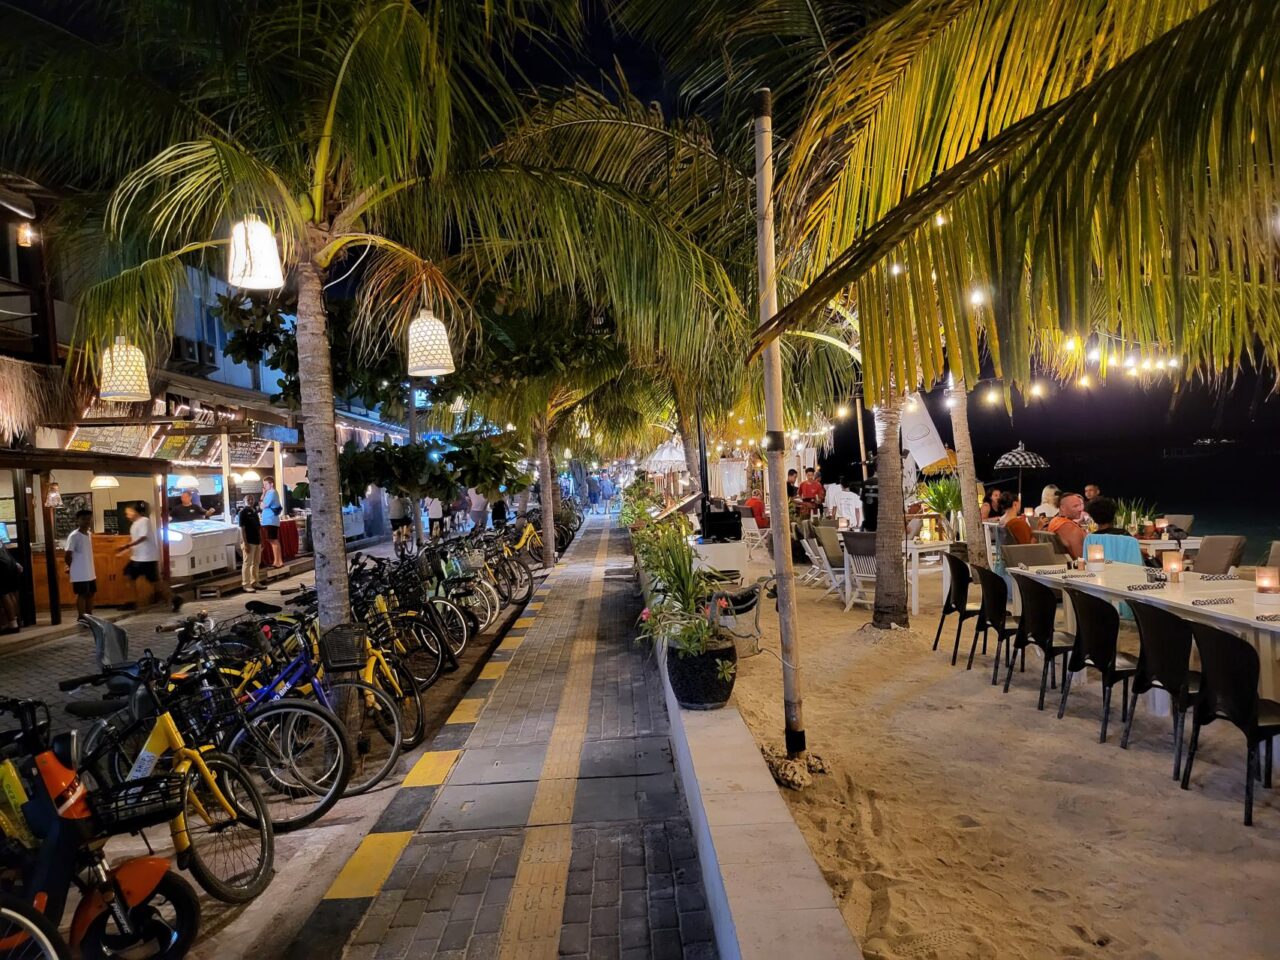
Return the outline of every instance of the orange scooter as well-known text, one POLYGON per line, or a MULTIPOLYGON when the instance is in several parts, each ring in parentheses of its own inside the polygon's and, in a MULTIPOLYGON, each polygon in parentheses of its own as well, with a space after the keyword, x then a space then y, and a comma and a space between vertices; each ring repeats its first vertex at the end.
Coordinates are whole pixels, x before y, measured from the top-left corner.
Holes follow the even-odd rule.
POLYGON ((71 732, 48 738, 48 709, 41 701, 0 698, 0 714, 15 717, 19 726, 0 735, 0 890, 20 897, 57 926, 61 921, 72 886, 82 895, 71 922, 69 944, 85 960, 122 956, 137 960, 175 960, 185 955, 198 937, 200 905, 190 885, 170 869, 166 857, 139 856, 112 867, 103 852, 109 838, 171 820, 186 802, 182 776, 156 776, 90 791, 77 773, 78 734, 71 732))

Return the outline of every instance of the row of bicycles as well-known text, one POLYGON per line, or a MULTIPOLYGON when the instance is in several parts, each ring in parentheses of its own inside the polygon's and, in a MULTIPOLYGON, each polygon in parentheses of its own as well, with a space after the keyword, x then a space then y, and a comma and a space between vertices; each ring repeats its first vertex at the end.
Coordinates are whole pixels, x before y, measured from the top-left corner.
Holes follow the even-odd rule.
POLYGON ((275 835, 307 827, 329 812, 340 799, 372 790, 395 772, 402 753, 420 744, 426 735, 426 696, 442 674, 455 668, 468 642, 495 621, 507 604, 524 604, 533 593, 531 525, 434 543, 392 559, 353 555, 348 578, 354 622, 322 631, 314 589, 297 590, 280 605, 250 600, 242 616, 218 623, 204 614, 173 620, 156 629, 173 634, 172 652, 129 657, 129 635, 119 626, 92 616, 83 618, 94 636, 98 671, 60 682, 62 691, 91 692, 65 708, 83 727, 55 734, 48 707, 40 700, 0 698, 0 960, 69 956, 68 947, 82 958, 176 958, 185 955, 199 934, 200 906, 192 882, 215 899, 239 905, 258 897, 272 881, 275 835), (140 836, 148 853, 116 860, 107 851, 112 837, 140 836), (166 828, 174 856, 156 855, 147 830, 166 828), (75 906, 65 939, 59 933, 69 905, 75 906))

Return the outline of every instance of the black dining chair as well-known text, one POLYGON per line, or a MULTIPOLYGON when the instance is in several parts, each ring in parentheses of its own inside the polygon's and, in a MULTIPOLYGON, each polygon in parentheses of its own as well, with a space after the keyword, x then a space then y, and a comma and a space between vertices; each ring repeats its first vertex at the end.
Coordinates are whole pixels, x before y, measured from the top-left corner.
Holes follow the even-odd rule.
POLYGON ((953 667, 957 662, 961 633, 966 620, 973 618, 981 618, 982 613, 981 602, 970 602, 968 597, 971 580, 969 565, 949 552, 941 554, 948 567, 950 580, 948 592, 945 598, 932 649, 937 650, 945 620, 952 613, 959 614, 952 660, 953 667))
MULTIPOLYGON (((1016 570, 1010 570, 1020 596, 1021 612, 1013 644, 1015 654, 1024 653, 1027 646, 1036 645, 1045 656, 1039 693, 1038 709, 1043 711, 1047 687, 1056 687, 1056 659, 1063 657, 1063 670, 1065 675, 1068 657, 1074 647, 1075 638, 1070 634, 1056 630, 1055 623, 1058 601, 1053 589, 1016 570)), ((1008 694, 1013 671, 1013 662, 1009 661, 1003 691, 1008 694)))
MULTIPOLYGON (((992 685, 997 685, 999 681, 1000 658, 1002 647, 1007 661, 1011 661, 1013 657, 1012 637, 1019 631, 1016 619, 1011 622, 1008 607, 1008 585, 1000 575, 985 567, 974 566, 981 590, 983 645, 985 650, 988 630, 995 630, 997 640, 994 655, 992 685)), ((976 630, 969 657, 969 667, 972 668, 977 642, 976 630)), ((1025 670, 1025 646, 1022 651, 1023 665, 1025 670)))
POLYGON ((1188 789, 1201 728, 1219 718, 1226 719, 1245 734, 1247 745, 1244 824, 1251 826, 1255 779, 1259 778, 1258 750, 1264 744, 1265 756, 1264 786, 1272 786, 1272 738, 1280 734, 1280 702, 1261 698, 1257 693, 1260 671, 1260 661, 1257 650, 1247 641, 1220 629, 1202 623, 1192 623, 1192 630, 1201 661, 1201 683, 1193 708, 1193 727, 1181 784, 1182 789, 1188 789))
POLYGON ((1117 651, 1119 613, 1110 602, 1067 585, 1064 590, 1072 605, 1076 620, 1076 641, 1068 661, 1063 681, 1058 718, 1064 717, 1073 674, 1091 666, 1100 671, 1103 687, 1103 710, 1099 742, 1105 744, 1111 706, 1112 690, 1115 684, 1122 683, 1122 721, 1128 720, 1128 696, 1130 680, 1136 673, 1136 659, 1117 651))
POLYGON ((1163 689, 1171 697, 1174 735, 1174 751, 1173 780, 1179 780, 1185 733, 1186 714, 1199 690, 1200 673, 1189 668, 1193 640, 1191 624, 1176 614, 1146 602, 1132 601, 1127 602, 1134 614, 1140 641, 1140 647, 1128 710, 1128 715, 1120 745, 1127 750, 1132 729, 1138 696, 1153 689, 1163 689))

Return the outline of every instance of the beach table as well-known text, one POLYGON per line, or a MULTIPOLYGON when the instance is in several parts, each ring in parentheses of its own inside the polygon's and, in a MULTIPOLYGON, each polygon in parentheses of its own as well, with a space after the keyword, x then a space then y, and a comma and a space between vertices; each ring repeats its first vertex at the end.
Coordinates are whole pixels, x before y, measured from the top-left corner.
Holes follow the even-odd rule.
POLYGON ((941 558, 941 554, 949 552, 954 541, 926 541, 910 540, 905 544, 908 578, 911 596, 911 611, 913 615, 919 615, 920 577, 922 573, 940 572, 942 576, 942 596, 944 600, 949 587, 949 577, 947 565, 941 558), (922 558, 937 555, 937 566, 922 566, 922 558))
MULTIPOLYGON (((1191 572, 1183 573, 1181 583, 1166 583, 1162 589, 1130 591, 1129 586, 1146 583, 1146 568, 1131 564, 1109 563, 1090 577, 1079 576, 1086 571, 1062 572, 1063 566, 1018 568, 1034 579, 1053 587, 1069 586, 1113 602, 1130 601, 1146 602, 1174 613, 1189 621, 1207 623, 1246 639, 1258 650, 1260 661, 1259 694, 1275 700, 1280 689, 1280 622, 1260 621, 1258 616, 1279 612, 1277 607, 1257 607, 1254 600, 1255 582, 1242 579, 1222 580, 1191 572), (1231 599, 1229 604, 1203 606, 1194 600, 1231 599)), ((1168 713, 1167 696, 1148 700, 1148 708, 1157 707, 1151 712, 1168 713)), ((1063 606, 1068 632, 1074 632, 1074 618, 1069 600, 1063 606)))
POLYGON ((1197 537, 1186 537, 1180 541, 1172 539, 1167 540, 1156 538, 1137 538, 1140 546, 1144 552, 1153 555, 1172 550, 1199 550, 1203 538, 1197 537))

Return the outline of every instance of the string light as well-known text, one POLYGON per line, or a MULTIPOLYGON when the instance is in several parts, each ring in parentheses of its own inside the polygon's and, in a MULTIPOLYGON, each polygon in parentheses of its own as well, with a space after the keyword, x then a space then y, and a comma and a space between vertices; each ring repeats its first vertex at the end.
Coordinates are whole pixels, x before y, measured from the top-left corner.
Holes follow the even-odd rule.
POLYGON ((898 276, 904 272, 904 267, 898 263, 893 263, 890 268, 891 275, 898 276))
POLYGON ((850 408, 846 405, 841 405, 837 408, 836 417, 840 419, 847 418, 850 414, 850 408))
POLYGON ((1030 385, 1030 396, 1038 398, 1044 394, 1044 387, 1038 381, 1030 385))
POLYGON ((945 215, 940 212, 935 214, 934 221, 935 226, 940 227, 945 226, 947 222, 945 215))
POLYGON ((1086 359, 1092 363, 1098 363, 1101 358, 1101 350, 1094 348, 1087 353, 1086 359))
POLYGON ((990 387, 985 394, 985 400, 987 404, 993 406, 997 404, 999 400, 999 391, 994 387, 990 387))
POLYGON ((1078 386, 1082 389, 1089 389, 1091 386, 1091 379, 1087 374, 1079 377, 1078 386))
POLYGON ((1151 370, 1153 367, 1153 361, 1149 358, 1147 358, 1142 361, 1142 366, 1141 364, 1143 370, 1151 370))
POLYGON ((975 307, 981 307, 986 301, 986 297, 983 291, 976 288, 970 292, 969 299, 970 304, 975 307))
POLYGON ((1079 339, 1074 335, 1067 338, 1064 344, 1065 351, 1070 354, 1075 353, 1079 345, 1079 339))

